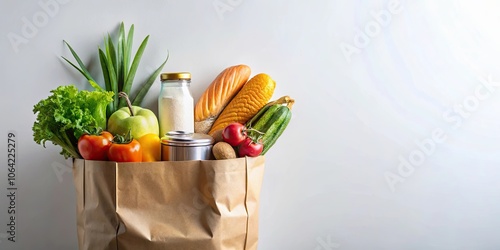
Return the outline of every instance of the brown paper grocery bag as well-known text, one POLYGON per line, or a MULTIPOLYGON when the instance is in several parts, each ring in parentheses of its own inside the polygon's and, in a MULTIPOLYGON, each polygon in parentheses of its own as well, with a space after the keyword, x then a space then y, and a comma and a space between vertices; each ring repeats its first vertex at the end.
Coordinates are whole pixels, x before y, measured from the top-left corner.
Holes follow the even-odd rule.
POLYGON ((253 158, 242 158, 226 160, 192 161, 140 163, 121 163, 75 159, 73 169, 77 198, 77 228, 79 248, 96 250, 103 249, 123 250, 152 249, 180 249, 184 250, 217 249, 257 249, 259 196, 264 172, 264 156, 253 158))

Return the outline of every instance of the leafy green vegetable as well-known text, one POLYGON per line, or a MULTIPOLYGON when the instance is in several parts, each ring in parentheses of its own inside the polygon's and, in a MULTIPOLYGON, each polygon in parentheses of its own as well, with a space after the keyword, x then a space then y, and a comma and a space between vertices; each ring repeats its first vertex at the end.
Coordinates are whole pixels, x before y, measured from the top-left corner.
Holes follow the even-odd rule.
POLYGON ((88 130, 94 128, 106 128, 106 107, 113 99, 113 93, 101 90, 93 91, 79 90, 72 84, 67 86, 60 86, 56 89, 51 91, 52 95, 36 104, 33 109, 34 114, 38 114, 32 128, 35 142, 44 146, 47 141, 51 141, 54 145, 58 145, 62 147, 61 154, 66 158, 81 158, 77 146, 78 138, 88 130))
MULTIPOLYGON (((119 100, 118 93, 123 92, 127 93, 131 98, 133 105, 140 106, 145 96, 160 73, 168 59, 168 55, 164 61, 150 76, 140 87, 136 95, 130 93, 138 67, 150 36, 146 36, 141 43, 132 59, 132 48, 134 29, 134 25, 131 25, 127 35, 122 21, 119 29, 118 40, 115 45, 110 35, 104 38, 104 49, 98 48, 98 54, 104 81, 103 85, 107 91, 111 91, 114 93, 113 100, 107 107, 107 118, 118 109, 126 106, 125 101, 119 100)), ((66 58, 61 57, 67 62, 76 69, 90 82, 97 82, 94 77, 90 74, 85 65, 77 54, 65 40, 64 42, 70 50, 78 65, 74 64, 66 58)))

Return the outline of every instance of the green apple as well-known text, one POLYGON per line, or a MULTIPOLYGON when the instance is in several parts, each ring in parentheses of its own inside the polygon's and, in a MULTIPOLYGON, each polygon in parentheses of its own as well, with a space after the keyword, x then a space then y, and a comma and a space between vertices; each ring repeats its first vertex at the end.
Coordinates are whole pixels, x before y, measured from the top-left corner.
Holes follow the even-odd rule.
POLYGON ((159 127, 158 120, 155 114, 151 110, 144 108, 136 106, 130 106, 121 108, 113 113, 108 120, 108 131, 114 135, 118 134, 123 135, 127 134, 130 129, 133 138, 138 139, 144 135, 152 133, 159 135, 159 127))

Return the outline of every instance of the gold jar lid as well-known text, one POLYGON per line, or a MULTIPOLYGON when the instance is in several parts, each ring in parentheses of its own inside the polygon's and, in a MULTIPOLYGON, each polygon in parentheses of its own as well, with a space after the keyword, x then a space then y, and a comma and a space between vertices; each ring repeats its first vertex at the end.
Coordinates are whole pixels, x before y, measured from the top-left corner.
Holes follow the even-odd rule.
POLYGON ((191 78, 191 74, 188 72, 176 72, 172 73, 163 73, 160 75, 160 79, 161 81, 168 80, 190 80, 191 78))

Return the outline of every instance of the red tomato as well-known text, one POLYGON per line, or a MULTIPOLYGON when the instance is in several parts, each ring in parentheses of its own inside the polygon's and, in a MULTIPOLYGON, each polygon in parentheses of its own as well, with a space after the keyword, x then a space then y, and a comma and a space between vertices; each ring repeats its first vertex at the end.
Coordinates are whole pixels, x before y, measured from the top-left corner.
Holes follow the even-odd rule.
POLYGON ((222 133, 223 140, 228 143, 232 146, 237 146, 244 141, 247 137, 246 129, 244 125, 240 123, 232 123, 227 126, 224 129, 222 133))
POLYGON ((107 153, 112 143, 111 142, 113 138, 112 134, 106 131, 104 131, 97 135, 85 134, 80 137, 77 144, 79 152, 82 157, 87 160, 107 160, 107 153))
POLYGON ((119 143, 113 142, 111 146, 108 151, 108 158, 110 161, 123 162, 142 162, 142 150, 140 144, 136 139, 132 139, 129 143, 119 143))
POLYGON ((239 157, 249 156, 250 157, 255 157, 260 155, 263 150, 263 144, 260 142, 254 142, 251 138, 247 138, 239 145, 238 149, 238 153, 239 157))

